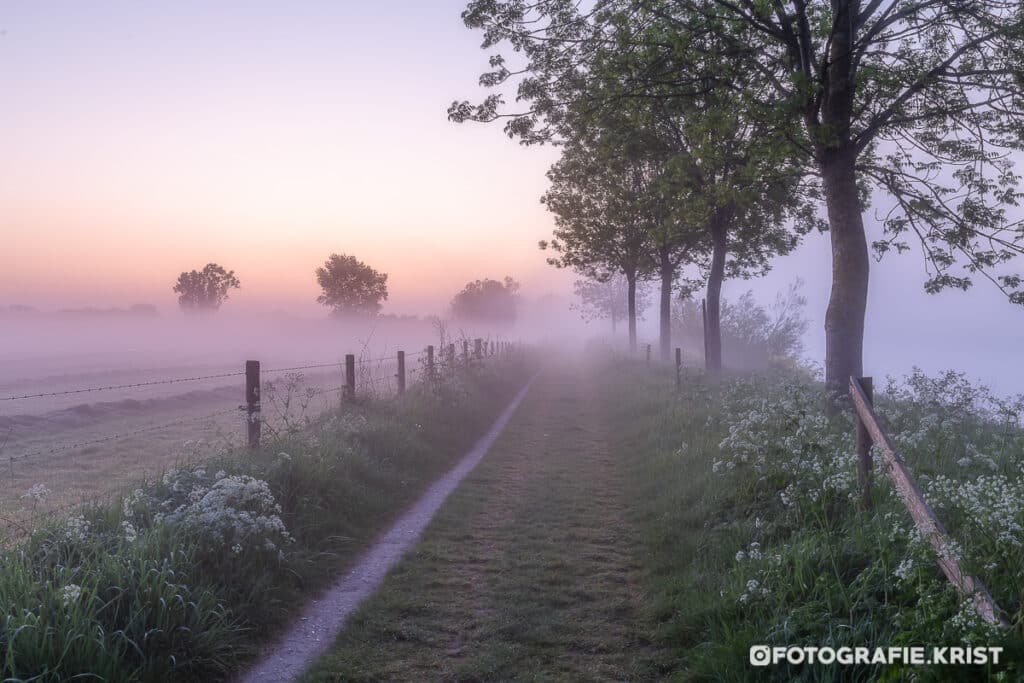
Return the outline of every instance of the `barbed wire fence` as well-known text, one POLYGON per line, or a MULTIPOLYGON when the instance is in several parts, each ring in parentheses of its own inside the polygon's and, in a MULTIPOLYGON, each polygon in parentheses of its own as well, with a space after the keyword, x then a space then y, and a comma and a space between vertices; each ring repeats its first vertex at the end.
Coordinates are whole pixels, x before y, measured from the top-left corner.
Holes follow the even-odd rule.
MULTIPOLYGON (((460 355, 454 342, 409 353, 399 350, 392 355, 378 356, 347 354, 343 360, 264 368, 259 361, 246 361, 243 370, 42 391, 28 391, 0 397, 0 407, 10 408, 24 402, 119 392, 119 400, 126 400, 122 393, 169 385, 194 385, 232 379, 238 382, 189 394, 192 414, 154 424, 128 425, 112 431, 27 447, 11 439, 15 427, 32 429, 32 441, 45 441, 47 433, 61 433, 60 425, 47 425, 47 416, 0 416, 0 544, 8 544, 29 534, 46 521, 88 506, 110 501, 126 483, 125 474, 134 479, 147 473, 145 467, 126 472, 116 463, 106 465, 115 471, 95 473, 108 486, 104 492, 76 496, 61 490, 55 497, 46 484, 76 468, 95 446, 117 443, 128 449, 137 446, 140 452, 162 446, 139 442, 158 435, 166 440, 219 429, 224 434, 223 452, 240 447, 259 448, 264 433, 271 438, 299 431, 314 423, 318 416, 348 400, 384 400, 404 394, 416 384, 439 382, 453 376, 460 369, 510 354, 514 346, 508 341, 476 339, 462 341, 460 355), (239 391, 244 377, 244 389, 230 405, 197 412, 204 402, 224 402, 223 394, 233 386, 239 391), (234 430, 242 440, 232 439, 226 430, 234 430)), ((150 470, 161 470, 158 457, 148 464, 150 470)), ((182 440, 186 446, 202 439, 182 440)), ((164 458, 163 467, 173 464, 164 458)))

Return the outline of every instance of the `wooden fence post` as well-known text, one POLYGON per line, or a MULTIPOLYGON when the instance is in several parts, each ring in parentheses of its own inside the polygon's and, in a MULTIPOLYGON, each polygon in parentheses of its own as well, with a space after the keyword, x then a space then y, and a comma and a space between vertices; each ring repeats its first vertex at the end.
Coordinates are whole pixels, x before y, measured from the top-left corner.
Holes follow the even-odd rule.
POLYGON ((428 345, 427 350, 427 377, 432 382, 435 378, 435 360, 434 355, 435 347, 432 345, 428 345))
POLYGON ((405 356, 405 352, 402 350, 397 350, 397 390, 399 395, 405 394, 406 389, 406 379, 405 356))
POLYGON ((650 367, 651 353, 651 345, 647 343, 646 348, 646 365, 650 367))
POLYGON ((245 362, 246 387, 245 391, 247 432, 247 443, 250 448, 256 448, 260 445, 261 427, 261 406, 260 361, 251 360, 245 362))
POLYGON ((453 372, 455 367, 456 359, 456 352, 454 343, 450 343, 448 349, 448 368, 449 372, 453 372))
MULTIPOLYGON (((861 505, 864 510, 870 510, 872 506, 872 498, 871 494, 873 473, 873 466, 871 450, 872 444, 872 438, 868 429, 858 412, 854 409, 856 424, 856 446, 858 457, 857 465, 859 485, 861 489, 861 505)), ((854 381, 859 383, 867 402, 868 406, 873 407, 873 381, 871 377, 862 377, 854 381)))
POLYGON ((346 383, 343 395, 345 399, 352 400, 355 396, 355 388, 356 384, 355 377, 355 358, 354 354, 348 354, 345 356, 346 376, 346 383))
POLYGON ((681 367, 682 363, 681 358, 681 348, 676 346, 675 353, 675 384, 677 390, 681 389, 681 367))
POLYGON ((708 337, 707 326, 707 314, 706 299, 702 299, 701 303, 702 315, 702 325, 703 349, 705 370, 709 369, 708 337))
POLYGON ((474 358, 478 360, 482 358, 482 339, 477 337, 474 341, 474 358))
POLYGON ((465 365, 469 365, 469 344, 468 340, 463 340, 463 361, 465 365))

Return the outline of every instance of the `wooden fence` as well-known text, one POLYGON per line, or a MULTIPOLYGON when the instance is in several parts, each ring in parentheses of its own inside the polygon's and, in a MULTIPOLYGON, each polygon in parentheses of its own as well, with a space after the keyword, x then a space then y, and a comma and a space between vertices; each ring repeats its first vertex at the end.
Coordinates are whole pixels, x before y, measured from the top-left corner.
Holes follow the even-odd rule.
POLYGON ((872 504, 871 497, 873 466, 871 450, 874 445, 885 460, 883 472, 888 476, 922 536, 926 537, 936 553, 938 565, 946 577, 965 596, 970 597, 979 615, 989 623, 1001 626, 1009 626, 1007 619, 979 578, 963 572, 946 529, 927 502, 905 463, 881 425, 873 408, 873 385, 871 377, 857 378, 850 377, 850 394, 855 412, 859 479, 862 495, 862 506, 869 510, 872 504))
MULTIPOLYGON (((246 416, 247 444, 251 449, 260 446, 262 421, 261 408, 261 387, 260 364, 259 360, 250 360, 245 363, 245 376, 246 380, 244 409, 246 416)), ((474 342, 472 359, 478 361, 495 356, 507 356, 513 349, 511 342, 501 341, 487 341, 477 337, 474 342)), ((353 400, 356 396, 357 379, 356 370, 357 363, 355 354, 345 354, 345 382, 342 388, 342 400, 353 400)), ((396 363, 396 372, 395 377, 398 395, 405 394, 408 386, 408 375, 406 367, 406 354, 404 350, 398 350, 394 359, 396 363)), ((439 375, 434 346, 429 344, 424 351, 426 359, 423 378, 427 381, 435 381, 439 375)), ((464 340, 462 365, 466 366, 471 363, 468 339, 464 340)), ((455 344, 448 344, 448 362, 453 368, 455 364, 455 344)))

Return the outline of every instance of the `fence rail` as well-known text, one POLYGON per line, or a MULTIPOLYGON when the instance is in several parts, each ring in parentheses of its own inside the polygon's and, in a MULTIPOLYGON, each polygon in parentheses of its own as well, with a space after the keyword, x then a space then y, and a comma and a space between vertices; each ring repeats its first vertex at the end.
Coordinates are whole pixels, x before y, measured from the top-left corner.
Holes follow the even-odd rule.
POLYGON ((854 406, 858 439, 858 470, 861 482, 864 506, 870 508, 873 464, 870 451, 873 444, 881 453, 887 466, 883 470, 890 479, 919 531, 927 538, 936 554, 939 567, 950 582, 973 601, 976 611, 988 623, 1001 626, 1009 626, 1007 619, 979 578, 964 572, 956 556, 947 531, 926 500, 899 453, 880 423, 873 409, 872 378, 856 378, 850 377, 850 395, 854 406))
MULTIPOLYGON (((998 605, 980 579, 964 571, 955 552, 955 548, 944 526, 928 503, 901 456, 878 419, 873 406, 873 381, 871 377, 850 378, 849 389, 855 418, 858 481, 861 489, 861 507, 871 509, 874 466, 871 447, 877 448, 884 460, 884 472, 891 481, 919 532, 928 540, 936 555, 939 568, 947 578, 963 595, 971 600, 977 613, 988 623, 1002 627, 1011 626, 1005 613, 998 605)), ((675 389, 681 389, 682 377, 681 348, 675 347, 675 389)), ((646 366, 651 366, 651 343, 643 346, 646 366)))

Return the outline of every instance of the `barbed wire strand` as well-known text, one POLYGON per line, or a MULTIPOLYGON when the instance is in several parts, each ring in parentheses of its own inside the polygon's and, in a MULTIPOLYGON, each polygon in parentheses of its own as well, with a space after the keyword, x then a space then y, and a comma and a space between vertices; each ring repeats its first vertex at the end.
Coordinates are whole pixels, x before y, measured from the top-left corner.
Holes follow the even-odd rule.
POLYGON ((125 438, 145 433, 159 431, 183 424, 205 421, 217 417, 231 413, 239 413, 240 407, 224 409, 200 416, 191 416, 158 425, 149 426, 125 432, 121 432, 102 437, 58 446, 48 449, 42 449, 17 456, 11 456, 0 462, 13 463, 44 455, 49 455, 125 438))

